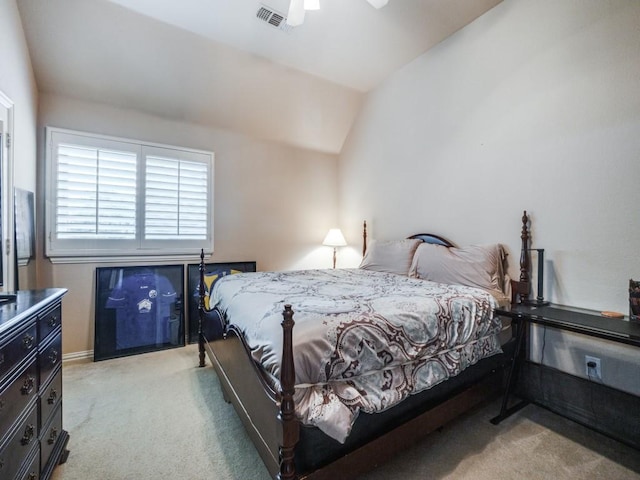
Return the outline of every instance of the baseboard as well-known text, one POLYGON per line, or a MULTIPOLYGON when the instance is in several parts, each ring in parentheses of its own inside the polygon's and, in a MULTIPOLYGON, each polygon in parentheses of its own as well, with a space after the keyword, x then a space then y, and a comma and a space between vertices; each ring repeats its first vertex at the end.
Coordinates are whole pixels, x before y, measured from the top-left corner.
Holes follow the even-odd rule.
POLYGON ((82 362, 93 361, 93 357, 94 353, 93 350, 89 350, 85 351, 75 352, 63 354, 62 359, 63 364, 72 363, 82 362))
POLYGON ((606 385, 568 374, 553 368, 530 362, 526 362, 522 367, 518 391, 525 398, 543 407, 640 450, 640 416, 636 413, 640 411, 640 397, 613 388, 606 385))

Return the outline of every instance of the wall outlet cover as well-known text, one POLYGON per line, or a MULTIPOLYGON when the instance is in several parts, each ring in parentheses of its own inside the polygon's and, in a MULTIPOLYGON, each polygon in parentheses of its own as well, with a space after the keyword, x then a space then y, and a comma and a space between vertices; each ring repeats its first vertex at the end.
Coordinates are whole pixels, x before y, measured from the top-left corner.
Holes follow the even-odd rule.
POLYGON ((585 365, 586 373, 587 377, 591 380, 602 380, 601 367, 601 358, 585 355, 585 365))

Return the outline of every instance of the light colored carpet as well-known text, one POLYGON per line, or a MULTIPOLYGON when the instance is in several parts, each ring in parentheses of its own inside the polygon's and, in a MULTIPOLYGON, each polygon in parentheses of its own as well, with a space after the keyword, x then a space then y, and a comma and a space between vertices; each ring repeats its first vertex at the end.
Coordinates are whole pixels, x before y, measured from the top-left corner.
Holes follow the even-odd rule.
MULTIPOLYGON (((217 479, 267 480, 269 476, 232 407, 223 401, 217 378, 208 361, 206 368, 197 368, 197 347, 191 346, 101 362, 64 365, 64 426, 70 435, 68 462, 55 470, 52 480, 141 480, 152 479, 193 480, 217 479)), ((510 479, 593 479, 640 480, 640 452, 535 406, 530 406, 495 427, 488 420, 496 414, 500 404, 494 402, 476 410, 451 423, 441 432, 434 433, 398 458, 361 478, 370 480, 393 479, 510 479)))

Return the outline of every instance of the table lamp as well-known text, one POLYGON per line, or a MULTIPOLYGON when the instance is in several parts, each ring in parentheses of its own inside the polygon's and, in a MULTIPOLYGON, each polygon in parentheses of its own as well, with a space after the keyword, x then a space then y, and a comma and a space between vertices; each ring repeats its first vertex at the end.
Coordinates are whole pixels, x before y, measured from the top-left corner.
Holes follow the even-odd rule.
POLYGON ((330 229, 323 242, 323 245, 329 246, 333 247, 333 267, 335 270, 336 264, 336 251, 337 247, 347 245, 346 241, 340 229, 338 228, 330 229))

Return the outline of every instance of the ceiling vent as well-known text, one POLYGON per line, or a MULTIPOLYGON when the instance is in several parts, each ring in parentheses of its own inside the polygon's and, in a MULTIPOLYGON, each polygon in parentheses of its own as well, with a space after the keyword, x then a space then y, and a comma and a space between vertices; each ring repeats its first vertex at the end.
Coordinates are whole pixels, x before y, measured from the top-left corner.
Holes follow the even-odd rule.
POLYGON ((256 16, 259 20, 264 22, 273 27, 285 32, 290 32, 293 28, 292 26, 287 24, 285 15, 274 10, 274 9, 263 4, 260 4, 257 12, 256 16))

